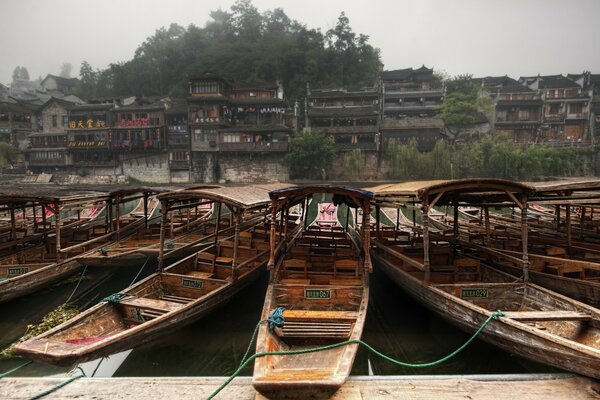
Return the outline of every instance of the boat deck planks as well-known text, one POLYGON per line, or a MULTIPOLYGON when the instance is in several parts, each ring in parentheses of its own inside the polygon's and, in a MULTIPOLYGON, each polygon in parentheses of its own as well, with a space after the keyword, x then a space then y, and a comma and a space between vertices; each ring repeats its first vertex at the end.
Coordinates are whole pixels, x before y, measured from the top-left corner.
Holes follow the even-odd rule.
MULTIPOLYGON (((350 377, 347 382, 331 399, 334 400, 391 399, 434 400, 442 398, 448 400, 470 399, 531 400, 565 399, 576 400, 599 398, 600 384, 590 379, 568 375, 555 377, 555 379, 534 379, 535 375, 530 378, 526 375, 506 381, 469 379, 469 376, 457 377, 442 377, 431 379, 419 376, 409 377, 350 377)), ((49 397, 64 399, 92 400, 113 399, 128 399, 207 398, 226 378, 181 377, 183 378, 82 378, 63 387, 49 397)), ((7 400, 19 400, 32 397, 61 383, 65 382, 66 378, 7 378, 0 380, 0 397, 7 400)), ((256 393, 252 387, 250 377, 240 377, 231 382, 215 399, 262 400, 267 399, 256 393)))

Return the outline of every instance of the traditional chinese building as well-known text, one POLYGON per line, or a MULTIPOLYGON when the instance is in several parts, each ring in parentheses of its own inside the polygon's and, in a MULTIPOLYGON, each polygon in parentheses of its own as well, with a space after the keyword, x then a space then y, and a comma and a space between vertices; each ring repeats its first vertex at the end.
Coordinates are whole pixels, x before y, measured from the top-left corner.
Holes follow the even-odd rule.
POLYGON ((384 148, 390 140, 406 143, 416 139, 420 151, 431 150, 437 141, 443 137, 444 122, 435 116, 444 100, 444 94, 441 81, 433 75, 433 69, 423 67, 416 69, 409 68, 390 71, 383 71, 380 76, 379 84, 381 92, 381 118, 380 129, 384 148))
POLYGON ((79 78, 67 78, 49 74, 41 81, 40 85, 44 88, 51 93, 55 92, 59 92, 65 94, 69 94, 73 93, 79 83, 79 78))
POLYGON ((64 169, 72 165, 72 160, 68 153, 67 140, 67 130, 69 126, 69 112, 70 108, 78 104, 77 102, 51 97, 41 108, 40 112, 42 128, 40 132, 36 132, 29 135, 29 139, 30 143, 27 152, 28 165, 29 169, 35 172, 49 172, 59 169, 64 169))
POLYGON ((119 161, 111 149, 110 142, 111 138, 110 129, 113 122, 113 117, 111 111, 113 107, 113 102, 108 103, 97 103, 78 105, 71 107, 69 111, 69 117, 67 133, 67 146, 72 157, 73 166, 76 168, 115 168, 119 161))
POLYGON ((541 130, 541 122, 543 102, 539 94, 535 91, 521 84, 514 79, 507 76, 496 77, 474 78, 473 82, 481 86, 484 94, 491 97, 494 103, 491 119, 496 134, 505 134, 516 142, 531 143, 542 141, 541 130))
POLYGON ((165 112, 167 136, 168 159, 170 172, 170 182, 190 182, 191 150, 190 135, 188 129, 188 120, 187 105, 184 100, 175 100, 165 112))
POLYGON ((40 130, 38 123, 37 112, 39 108, 39 104, 32 103, 27 101, 19 100, 10 97, 0 98, 0 139, 13 145, 23 150, 27 148, 29 141, 28 136, 33 132, 40 130))
POLYGON ((288 149, 288 140, 292 131, 288 124, 291 119, 284 100, 282 88, 277 84, 259 84, 235 86, 233 82, 215 74, 207 72, 189 81, 188 90, 188 122, 190 134, 192 179, 203 182, 226 181, 252 181, 268 179, 287 179, 287 171, 279 162, 288 149))
POLYGON ((377 151, 379 143, 380 94, 376 88, 369 88, 358 91, 349 91, 342 89, 329 90, 325 89, 307 89, 307 126, 324 132, 333 138, 336 149, 341 151, 358 149, 362 151, 377 151))
POLYGON ((588 121, 590 109, 590 102, 591 98, 582 87, 572 80, 560 75, 553 75, 549 76, 521 77, 518 81, 531 89, 539 92, 544 102, 541 128, 543 137, 547 140, 554 141, 580 142, 589 140, 589 125, 588 121))
POLYGON ((589 123, 590 140, 592 144, 597 144, 600 136, 600 75, 586 71, 580 74, 568 74, 567 78, 575 82, 583 88, 583 92, 590 96, 591 100, 590 104, 589 123))

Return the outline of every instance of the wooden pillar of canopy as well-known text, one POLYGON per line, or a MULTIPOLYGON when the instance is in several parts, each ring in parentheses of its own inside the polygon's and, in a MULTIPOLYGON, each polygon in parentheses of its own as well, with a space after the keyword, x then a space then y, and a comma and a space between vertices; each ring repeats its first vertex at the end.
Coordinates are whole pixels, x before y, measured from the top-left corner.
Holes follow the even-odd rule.
POLYGON ((55 229, 56 235, 55 233, 56 241, 56 262, 60 262, 62 258, 61 255, 61 225, 62 223, 60 213, 62 207, 59 202, 54 202, 54 208, 53 212, 55 216, 55 229))
POLYGON ((556 211, 555 210, 556 217, 557 231, 560 231, 560 213, 561 215, 560 209, 561 211, 560 205, 556 205, 555 207, 556 211))
POLYGON ((349 225, 350 207, 348 206, 346 206, 346 216, 345 231, 348 232, 349 225))
POLYGON ((486 245, 491 248, 491 231, 489 215, 489 209, 488 205, 483 207, 485 223, 486 241, 486 245))
POLYGON ((37 215, 36 208, 35 204, 32 205, 33 217, 33 226, 34 234, 37 230, 37 225, 38 227, 37 219, 37 215))
POLYGON ((45 244, 46 242, 46 247, 49 251, 48 240, 48 232, 46 218, 46 206, 44 205, 43 204, 41 208, 42 214, 43 234, 43 239, 45 244))
POLYGON ((116 230, 116 234, 117 240, 120 240, 120 204, 121 198, 119 194, 117 194, 115 198, 115 209, 116 217, 115 215, 116 221, 115 220, 116 227, 115 225, 116 230))
MULTIPOLYGON (((277 210, 278 204, 276 200, 272 200, 272 209, 270 227, 270 232, 269 236, 270 242, 270 255, 268 265, 268 270, 273 270, 275 266, 275 253, 276 231, 276 224, 277 224, 276 220, 277 210)), ((273 278, 272 274, 271 272, 271 278, 273 278)), ((306 220, 305 225, 306 227, 306 220)))
POLYGON ((213 244, 216 252, 216 248, 218 241, 218 237, 220 229, 220 222, 222 210, 222 203, 219 202, 217 205, 217 219, 215 227, 214 235, 214 240, 213 244))
POLYGON ((430 251, 429 222, 429 215, 428 217, 429 210, 429 206, 426 199, 422 204, 423 224, 423 239, 424 261, 424 273, 425 271, 424 279, 426 284, 429 284, 430 278, 430 251))
POLYGON ((453 200, 453 235, 455 239, 459 239, 459 207, 458 199, 456 196, 453 200))
POLYGON ((238 254, 239 239, 240 229, 241 211, 239 210, 232 209, 232 212, 231 212, 235 226, 234 231, 234 246, 233 250, 232 271, 232 279, 237 279, 237 273, 236 269, 238 254))
POLYGON ((10 208, 11 228, 11 240, 15 240, 16 238, 16 221, 14 204, 11 204, 10 208))
POLYGON ((583 206, 581 207, 580 224, 580 239, 583 240, 584 232, 585 216, 586 212, 586 208, 583 206))
POLYGON ((522 238, 522 254, 523 274, 523 278, 525 282, 529 282, 529 271, 528 248, 528 226, 527 209, 527 205, 524 201, 521 210, 521 220, 522 230, 521 234, 522 238))
POLYGON ((571 206, 567 204, 565 206, 565 220, 566 224, 567 240, 567 255, 571 255, 572 241, 572 234, 571 213, 571 206))
POLYGON ((145 228, 148 228, 148 222, 149 218, 148 211, 148 197, 149 197, 147 192, 145 192, 144 195, 143 199, 144 211, 144 224, 145 228))
POLYGON ((161 200, 161 217, 160 238, 159 240, 160 244, 159 249, 158 266, 157 271, 162 272, 164 260, 165 235, 165 231, 168 223, 169 207, 169 202, 161 200))
MULTIPOLYGON (((376 208, 376 234, 377 240, 381 240, 380 222, 380 206, 377 205, 375 208, 376 208)), ((370 225, 369 228, 370 230, 370 225)))
POLYGON ((370 273, 373 269, 370 258, 370 214, 371 210, 370 207, 370 203, 368 200, 364 200, 361 205, 363 213, 362 234, 363 239, 362 243, 364 255, 364 260, 365 270, 370 273))

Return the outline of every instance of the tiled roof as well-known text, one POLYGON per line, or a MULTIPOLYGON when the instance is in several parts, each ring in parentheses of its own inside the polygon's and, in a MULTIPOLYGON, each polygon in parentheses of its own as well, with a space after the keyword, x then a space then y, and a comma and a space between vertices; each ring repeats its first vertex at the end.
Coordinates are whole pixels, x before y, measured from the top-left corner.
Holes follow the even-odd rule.
POLYGON ((575 82, 561 75, 552 75, 548 76, 539 76, 540 82, 539 87, 543 89, 562 88, 579 88, 580 86, 575 82))

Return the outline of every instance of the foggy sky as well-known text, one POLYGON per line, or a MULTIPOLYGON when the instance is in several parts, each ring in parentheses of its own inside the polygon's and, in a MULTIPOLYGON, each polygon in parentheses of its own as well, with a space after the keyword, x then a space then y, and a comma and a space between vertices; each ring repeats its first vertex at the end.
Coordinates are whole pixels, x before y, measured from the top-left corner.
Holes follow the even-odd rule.
MULTIPOLYGON (((477 76, 509 75, 514 78, 531 75, 581 73, 584 69, 600 74, 600 0, 419 0, 252 0, 260 12, 281 7, 290 18, 298 20, 309 28, 320 28, 324 32, 334 26, 341 11, 345 11, 354 32, 369 35, 371 45, 380 49, 385 69, 416 68, 423 65, 452 74, 471 73, 477 76)), ((232 0, 0 0, 0 83, 10 84, 14 68, 19 65, 27 68, 32 80, 49 73, 58 75, 62 64, 69 61, 73 66, 72 76, 78 76, 81 61, 87 60, 94 69, 104 69, 111 63, 130 60, 136 48, 159 28, 174 22, 186 27, 191 23, 202 28, 209 18, 209 11, 217 9, 229 10, 232 0)))

